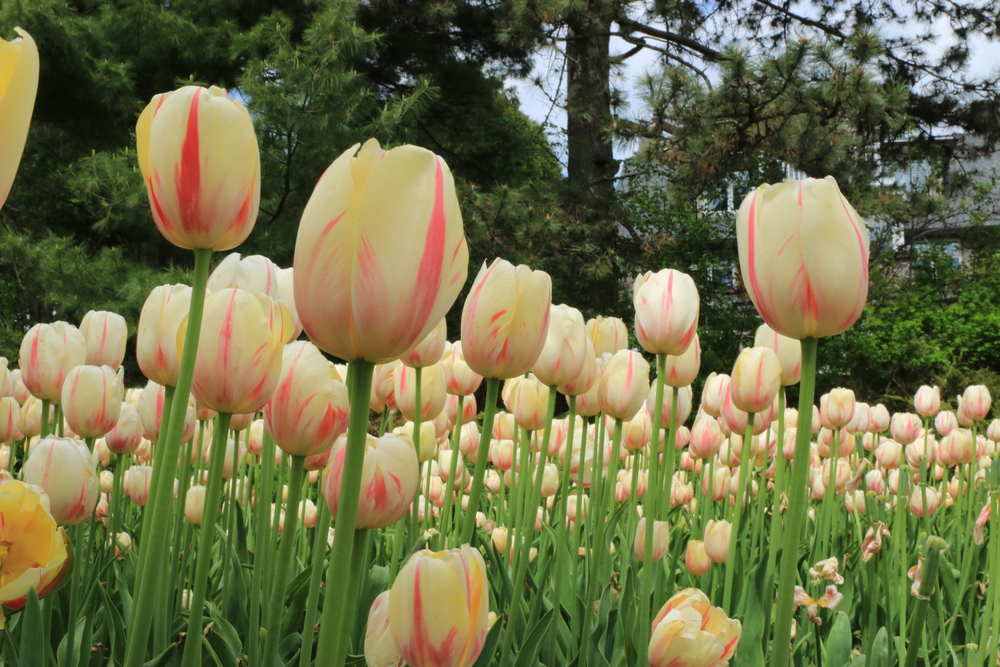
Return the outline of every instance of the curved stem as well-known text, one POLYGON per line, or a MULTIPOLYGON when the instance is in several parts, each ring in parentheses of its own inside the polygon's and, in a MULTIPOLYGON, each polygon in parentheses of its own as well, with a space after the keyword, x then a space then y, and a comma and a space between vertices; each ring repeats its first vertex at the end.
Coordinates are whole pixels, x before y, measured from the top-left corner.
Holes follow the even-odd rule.
MULTIPOLYGON (((797 580, 800 540, 808 502, 807 483, 809 460, 810 429, 805 427, 797 429, 789 492, 790 501, 785 530, 779 574, 779 586, 775 616, 771 663, 771 667, 787 667, 790 657, 791 625, 794 611, 793 594, 797 580)), ((799 414, 807 416, 812 414, 815 391, 815 382, 817 339, 807 338, 801 341, 802 358, 799 403, 799 414)))
POLYGON ((349 594, 348 587, 340 584, 337 579, 350 570, 355 536, 355 530, 360 493, 369 410, 367 398, 370 394, 374 365, 370 362, 358 359, 350 362, 348 383, 351 400, 351 408, 341 489, 336 520, 335 538, 326 578, 326 591, 320 632, 317 645, 317 664, 338 667, 344 664, 347 648, 346 637, 342 636, 345 615, 353 613, 354 603, 349 594))
POLYGON ((212 249, 194 249, 195 265, 188 322, 176 389, 162 450, 157 458, 161 468, 160 478, 170 482, 155 486, 155 495, 151 492, 146 512, 150 517, 144 524, 142 550, 146 556, 139 561, 143 567, 141 577, 137 576, 138 595, 133 600, 133 619, 130 625, 124 667, 143 667, 152 617, 155 607, 156 583, 163 571, 169 551, 167 541, 170 535, 167 529, 173 490, 172 481, 176 473, 180 441, 186 417, 186 409, 199 342, 207 281, 212 249))
POLYGON ((210 455, 209 472, 201 532, 198 550, 193 591, 190 600, 187 634, 182 663, 182 667, 199 667, 202 663, 202 630, 203 610, 206 596, 209 570, 212 562, 212 554, 217 522, 220 512, 223 481, 222 474, 226 450, 226 443, 231 414, 227 413, 218 413, 210 455))

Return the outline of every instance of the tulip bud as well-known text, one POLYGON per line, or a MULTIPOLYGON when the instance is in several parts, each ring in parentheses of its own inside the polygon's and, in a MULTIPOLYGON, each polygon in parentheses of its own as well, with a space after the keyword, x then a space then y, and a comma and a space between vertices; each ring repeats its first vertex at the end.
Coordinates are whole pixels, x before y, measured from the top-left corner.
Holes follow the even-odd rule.
POLYGON ((706 553, 711 560, 717 563, 722 563, 727 561, 732 527, 728 521, 722 520, 717 521, 711 520, 706 524, 705 530, 704 541, 706 553))
POLYGON ((190 487, 186 494, 184 512, 186 520, 193 525, 201 525, 203 520, 205 500, 207 491, 205 486, 198 484, 190 487))
POLYGON ((864 434, 869 431, 871 424, 871 409, 868 404, 858 401, 855 405, 854 414, 850 422, 845 427, 848 433, 852 434, 864 434))
POLYGON ((296 307, 305 332, 320 349, 348 361, 361 358, 378 364, 400 357, 437 326, 464 287, 469 257, 452 174, 442 158, 427 150, 407 144, 385 152, 373 138, 360 147, 352 146, 333 162, 320 179, 302 215, 295 247, 294 284, 296 307))
POLYGON ((712 373, 707 379, 703 389, 701 404, 701 408, 709 415, 715 418, 719 418, 722 414, 722 409, 728 384, 731 380, 730 375, 712 373))
MULTIPOLYGON (((420 409, 422 419, 427 419, 434 415, 438 415, 444 408, 446 397, 446 377, 442 364, 438 363, 424 367, 421 371, 421 404, 420 409)), ((412 421, 416 419, 416 370, 400 363, 393 371, 394 396, 397 407, 406 418, 412 421)))
POLYGON ((111 312, 103 311, 89 311, 85 315, 80 325, 80 330, 84 337, 86 345, 86 364, 93 366, 109 366, 117 371, 124 357, 128 332, 125 320, 122 316, 111 312))
POLYGON ((964 414, 969 420, 975 422, 986 418, 989 414, 991 406, 991 397, 988 388, 983 385, 974 385, 966 388, 959 403, 959 412, 964 414))
POLYGON ((849 389, 835 388, 828 394, 822 395, 820 405, 820 415, 822 425, 832 430, 842 428, 848 425, 853 418, 856 403, 853 391, 849 389))
POLYGON ((389 628, 396 647, 405 662, 416 667, 467 667, 475 662, 485 643, 488 621, 488 599, 486 566, 481 554, 467 544, 459 548, 435 553, 425 549, 413 555, 400 571, 392 587, 388 603, 389 628))
POLYGON ((777 355, 767 347, 755 347, 742 350, 734 366, 731 378, 730 389, 731 400, 738 409, 748 413, 759 413, 769 408, 775 398, 780 387, 781 368, 777 355))
MULTIPOLYGON (((692 408, 693 392, 690 385, 676 388, 677 398, 676 424, 680 425, 686 422, 690 415, 692 408)), ((673 413, 674 388, 664 389, 661 407, 661 427, 668 427, 673 413)), ((646 412, 652 417, 655 413, 656 384, 651 382, 649 391, 646 396, 646 412)))
POLYGON ((940 410, 941 402, 940 395, 940 391, 937 386, 931 387, 923 384, 914 395, 914 406, 917 413, 922 417, 934 417, 940 410))
POLYGON ((644 349, 652 354, 681 355, 687 350, 694 338, 698 319, 700 302, 698 292, 693 279, 688 275, 673 269, 665 269, 656 273, 648 272, 637 277, 633 286, 633 299, 636 316, 635 329, 637 340, 644 349))
POLYGON ((712 563, 706 552, 704 542, 700 540, 689 540, 687 544, 685 556, 685 566, 688 572, 693 576, 702 576, 708 572, 712 563))
POLYGON ((129 468, 126 473, 123 481, 125 484, 125 491, 135 505, 144 506, 147 504, 153 468, 150 466, 140 465, 136 465, 129 468))
POLYGON ((104 435, 114 427, 119 418, 123 395, 121 378, 111 367, 82 365, 75 368, 68 374, 62 389, 62 404, 64 415, 69 426, 81 438, 96 438, 104 435))
POLYGON ((403 660, 397 649, 391 634, 388 615, 390 591, 386 590, 376 597, 369 612, 364 643, 364 649, 365 661, 369 667, 403 667, 403 660))
POLYGON ((916 440, 922 428, 921 420, 918 416, 911 413, 897 413, 892 416, 890 429, 893 439, 903 445, 908 445, 916 440))
POLYGON ((801 345, 800 341, 777 333, 765 323, 759 326, 756 332, 754 347, 767 347, 774 351, 778 357, 781 368, 781 386, 790 386, 798 384, 801 376, 801 345))
POLYGON ((137 154, 140 169, 145 181, 155 224, 168 241, 182 248, 210 248, 214 250, 228 250, 242 243, 252 231, 258 212, 260 192, 260 160, 256 137, 250 116, 243 104, 229 99, 225 89, 187 86, 175 91, 155 96, 139 117, 136 127, 137 154))
POLYGON ((548 386, 553 387, 573 382, 584 370, 587 360, 592 354, 582 314, 577 309, 560 304, 550 306, 549 324, 544 344, 541 353, 531 369, 539 381, 548 386))
POLYGON ((936 487, 930 486, 919 486, 912 489, 909 501, 909 509, 915 516, 920 517, 929 516, 935 512, 941 505, 941 497, 936 487), (924 503, 924 493, 926 493, 926 507, 924 503))
POLYGON ((731 479, 731 472, 729 468, 724 466, 719 466, 714 469, 711 476, 704 476, 702 479, 702 491, 703 495, 717 502, 725 498, 728 493, 731 479))
POLYGON ((488 268, 484 262, 465 303, 462 314, 461 337, 466 362, 472 370, 484 377, 505 379, 519 376, 528 371, 538 359, 545 342, 549 323, 551 299, 551 279, 545 272, 532 270, 523 265, 516 267, 501 259, 496 259, 488 268))
POLYGON ((235 252, 227 255, 212 272, 208 279, 207 288, 210 292, 216 292, 231 288, 243 290, 251 294, 264 294, 274 300, 281 300, 277 277, 277 266, 268 258, 261 255, 251 255, 244 257, 235 252))
MULTIPOLYGON (((653 550, 651 556, 651 562, 655 563, 662 559, 666 554, 669 548, 669 524, 664 521, 653 521, 653 550)), ((639 520, 636 530, 633 547, 634 553, 639 562, 647 563, 645 551, 646 531, 646 518, 644 517, 639 520)))
POLYGON ((22 427, 22 410, 14 397, 7 397, 5 398, 0 398, 0 443, 11 442, 22 427))
MULTIPOLYGON (((419 480, 417 455, 412 442, 407 436, 391 434, 377 439, 367 435, 356 524, 358 528, 382 528, 393 524, 405 515, 415 494, 419 480)), ((336 516, 339 505, 347 438, 345 433, 334 444, 330 462, 323 479, 323 492, 332 516, 336 516)))
POLYGON ((607 354, 614 355, 615 353, 628 347, 628 332, 625 324, 620 318, 599 316, 586 322, 587 332, 594 346, 596 358, 607 354))
POLYGON ((639 353, 628 350, 621 350, 613 355, 608 362, 601 380, 599 399, 603 411, 612 417, 626 421, 631 420, 641 407, 649 391, 649 365, 639 353))
POLYGON ((112 493, 114 482, 114 473, 108 470, 100 471, 99 478, 99 484, 101 492, 108 494, 112 493))
POLYGON ((59 525, 77 525, 90 517, 99 499, 100 488, 95 462, 89 450, 82 443, 66 438, 48 437, 37 442, 32 448, 23 468, 23 478, 26 483, 42 487, 49 497, 51 514, 59 525))
POLYGON ((447 323, 443 317, 438 325, 431 330, 427 335, 410 349, 402 355, 401 362, 412 368, 421 368, 439 362, 445 353, 445 349, 447 342, 447 323))
POLYGON ((445 345, 444 353, 441 359, 441 366, 445 375, 445 388, 448 394, 467 396, 474 394, 480 387, 483 377, 472 370, 465 361, 461 342, 445 345))
MULTIPOLYGON (((35 42, 27 32, 18 27, 13 30, 20 36, 10 41, 0 40, 0 60, 3 64, 4 74, 4 87, 0 97, 0 115, 2 131, 0 137, 3 147, 0 162, 0 208, 5 202, 13 183, 25 145, 37 91, 39 72, 39 57, 35 42)), ((4 602, 10 609, 15 608, 4 602)))
POLYGON ((22 379, 29 392, 37 398, 50 400, 54 404, 58 404, 61 399, 63 383, 71 370, 86 363, 86 342, 81 332, 75 327, 64 322, 56 322, 51 324, 36 324, 25 334, 20 347, 19 365, 22 372, 22 379))
POLYGON ((868 292, 868 231, 863 221, 841 194, 835 180, 828 176, 824 179, 788 180, 776 185, 762 185, 744 199, 737 216, 737 238, 743 282, 762 319, 778 333, 798 340, 836 335, 850 327, 861 314, 868 292))
POLYGON ((514 385, 511 401, 513 414, 519 426, 525 430, 534 431, 541 429, 546 425, 547 409, 551 388, 530 377, 521 380, 514 385))
POLYGON ((946 436, 959 427, 958 421, 955 413, 948 411, 940 411, 935 418, 935 428, 941 436, 946 436))
POLYGON ((690 451, 692 456, 702 460, 709 459, 717 454, 721 445, 723 437, 717 421, 709 416, 702 414, 697 417, 691 430, 690 451))

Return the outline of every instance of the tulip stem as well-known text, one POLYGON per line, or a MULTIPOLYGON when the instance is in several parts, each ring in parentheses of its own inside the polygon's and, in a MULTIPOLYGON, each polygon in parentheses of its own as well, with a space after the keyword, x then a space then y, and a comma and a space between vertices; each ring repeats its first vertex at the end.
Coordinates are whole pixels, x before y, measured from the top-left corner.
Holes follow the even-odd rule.
POLYGON ((940 555, 947 546, 944 540, 936 536, 929 536, 925 544, 926 551, 923 572, 916 603, 905 658, 904 667, 915 667, 926 616, 937 579, 937 573, 940 555))
POLYGON ((299 503, 304 477, 304 456, 292 455, 291 459, 288 500, 285 514, 284 529, 281 537, 277 560, 277 566, 267 609, 267 617, 265 625, 265 647, 262 656, 265 664, 274 664, 278 658, 278 647, 281 623, 285 610, 285 595, 298 525, 299 503))
POLYGON ((223 481, 222 474, 226 450, 226 445, 231 413, 220 412, 217 417, 210 453, 209 470, 202 526, 197 557, 193 590, 190 600, 187 634, 182 663, 182 667, 200 667, 202 663, 202 629, 203 613, 206 596, 209 570, 212 562, 212 550, 220 511, 223 481))
MULTIPOLYGON (((49 399, 42 399, 40 432, 40 438, 44 438, 50 434, 50 429, 52 424, 48 421, 50 401, 49 399)), ((25 448, 27 451, 27 441, 25 444, 25 448)))
POLYGON ((458 462, 462 455, 459 449, 464 397, 460 394, 457 398, 457 408, 455 422, 451 435, 450 450, 450 467, 448 473, 448 477, 444 486, 445 493, 442 511, 441 532, 440 539, 445 548, 449 548, 453 526, 452 518, 453 500, 458 462))
MULTIPOLYGON (((639 648, 648 647, 651 631, 651 601, 655 588, 655 574, 659 568, 652 562, 653 537, 657 512, 659 466, 660 432, 662 421, 662 410, 666 361, 666 354, 658 353, 656 358, 657 372, 655 388, 655 399, 650 450, 649 478, 647 482, 647 487, 643 500, 643 514, 647 519, 644 549, 645 558, 644 562, 640 603, 639 630, 639 648)), ((676 420, 676 407, 672 407, 671 424, 676 420)), ((672 406, 676 406, 675 399, 672 406)))
MULTIPOLYGON (((459 544, 471 544, 472 537, 476 526, 476 514, 479 508, 489 453, 489 449, 492 438, 492 432, 500 383, 499 378, 486 378, 487 387, 483 421, 479 450, 473 475, 473 483, 471 488, 467 510, 460 537, 459 544)), ((430 514, 430 503, 428 498, 426 512, 430 514)), ((505 483, 501 474, 500 485, 505 483)))
POLYGON ((254 502, 254 550, 251 605, 250 614, 250 630, 248 634, 248 650, 249 664, 259 664, 257 658, 260 647, 261 614, 265 576, 269 568, 270 558, 270 528, 268 512, 273 500, 275 443, 265 428, 262 439, 260 470, 258 483, 255 487, 254 502))
POLYGON ((417 456, 418 474, 418 480, 412 500, 408 538, 410 546, 416 543, 419 534, 418 525, 418 498, 420 494, 420 476, 419 472, 421 457, 421 439, 422 407, 421 403, 422 377, 422 367, 414 368, 415 378, 414 394, 415 401, 412 439, 417 456))
MULTIPOLYGON (((183 431, 200 334, 212 249, 194 249, 195 261, 188 323, 175 393, 171 405, 165 438, 157 459, 161 473, 153 477, 171 481, 152 488, 146 510, 147 520, 143 521, 141 570, 137 571, 137 594, 133 600, 133 617, 130 625, 124 667, 143 667, 152 618, 155 608, 156 588, 169 553, 167 542, 169 536, 168 525, 173 494, 172 481, 175 477, 181 437, 183 431)), ((161 431, 168 415, 167 402, 165 398, 161 431)))
POLYGON ((742 543, 741 525, 744 512, 744 499, 746 495, 746 487, 750 477, 749 462, 749 454, 753 443, 754 413, 747 413, 747 425, 743 437, 739 472, 740 476, 738 486, 728 551, 724 593, 722 609, 729 615, 735 616, 734 610, 730 606, 732 595, 732 588, 736 565, 736 555, 737 545, 742 543))
POLYGON ((309 589, 306 605, 305 618, 302 633, 302 643, 299 662, 299 667, 310 667, 312 660, 312 651, 315 635, 315 625, 318 601, 323 572, 331 515, 325 500, 320 499, 317 509, 317 519, 311 557, 312 558, 309 589))
MULTIPOLYGON (((793 592, 797 581, 800 540, 808 502, 808 490, 806 486, 809 466, 810 431, 807 421, 797 429, 789 492, 790 501, 782 548, 782 556, 779 573, 779 584, 771 656, 771 667, 787 667, 790 657, 791 626, 794 612, 793 592)), ((801 375, 798 413, 805 421, 811 416, 815 393, 815 383, 817 339, 808 338, 801 340, 801 375)))
POLYGON ((351 566, 367 431, 369 406, 367 398, 370 394, 374 364, 358 358, 349 362, 348 384, 351 407, 341 488, 335 527, 335 537, 327 573, 325 601, 317 647, 317 663, 326 667, 343 667, 349 642, 342 630, 345 616, 354 613, 354 601, 349 594, 348 588, 339 579, 351 566))
MULTIPOLYGON (((576 395, 567 397, 569 407, 568 418, 568 426, 560 482, 557 492, 555 508, 552 519, 557 535, 557 544, 555 555, 553 606, 557 620, 551 625, 551 641, 550 656, 555 655, 554 651, 558 648, 559 628, 562 622, 561 600, 563 591, 565 574, 562 567, 567 546, 568 530, 568 509, 570 470, 572 462, 576 411, 576 395)), ((581 455, 585 449, 581 445, 581 455)), ((504 482, 501 477, 501 490, 504 482)))
MULTIPOLYGON (((784 386, 781 386, 778 393, 778 413, 777 442, 774 460, 775 470, 774 489, 769 541, 767 547, 768 554, 765 575, 765 598, 769 598, 773 593, 773 576, 777 550, 776 545, 780 543, 782 532, 782 523, 780 509, 783 488, 785 463, 783 454, 784 434, 784 419, 786 395, 784 386)), ((768 636, 767 629, 770 622, 770 614, 765 614, 764 618, 765 630, 764 637, 768 636)))

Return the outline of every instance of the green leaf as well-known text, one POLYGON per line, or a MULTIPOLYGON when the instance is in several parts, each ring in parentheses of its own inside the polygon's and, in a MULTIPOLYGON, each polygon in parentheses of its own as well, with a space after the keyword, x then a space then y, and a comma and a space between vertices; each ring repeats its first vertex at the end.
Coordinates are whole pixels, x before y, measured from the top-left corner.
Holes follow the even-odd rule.
POLYGON ((503 623, 498 619, 488 633, 482 651, 472 667, 489 667, 493 662, 496 657, 496 653, 503 627, 503 623))
POLYGON ((868 667, 889 667, 889 645, 887 631, 884 626, 879 629, 872 644, 871 651, 871 660, 868 664, 868 667))
POLYGON ((825 643, 825 650, 823 663, 825 667, 846 667, 851 661, 852 637, 849 617, 843 612, 837 612, 833 625, 825 643))
POLYGON ((179 644, 170 644, 160 655, 145 663, 144 667, 165 667, 169 664, 172 657, 177 653, 179 644))
POLYGON ((760 667, 764 666, 763 639, 767 610, 764 600, 765 595, 766 561, 757 565, 752 574, 746 590, 747 595, 746 610, 743 622, 743 632, 732 667, 760 667))
POLYGON ((515 663, 515 667, 533 667, 537 664, 537 657, 541 642, 548 632, 549 627, 554 617, 554 610, 551 609, 541 617, 536 625, 532 628, 520 649, 515 663))
POLYGON ((33 588, 28 591, 27 601, 20 622, 20 643, 18 667, 46 667, 46 644, 38 639, 44 636, 44 627, 40 605, 36 590, 33 588))

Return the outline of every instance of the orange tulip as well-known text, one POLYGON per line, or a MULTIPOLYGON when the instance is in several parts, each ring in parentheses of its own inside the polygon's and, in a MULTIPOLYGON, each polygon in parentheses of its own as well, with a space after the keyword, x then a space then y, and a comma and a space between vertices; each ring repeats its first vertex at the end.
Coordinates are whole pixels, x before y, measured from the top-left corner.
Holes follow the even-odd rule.
POLYGON ((246 108, 237 101, 230 100, 225 90, 215 87, 186 86, 175 91, 155 96, 139 117, 136 128, 138 162, 146 185, 155 224, 166 239, 178 247, 196 249, 228 250, 241 244, 252 231, 258 212, 260 192, 260 157, 252 121, 246 108))
POLYGON ((863 221, 841 194, 835 180, 829 176, 825 179, 788 180, 776 185, 762 185, 743 199, 737 218, 737 237, 742 277, 751 298, 762 318, 774 331, 794 339, 833 336, 849 328, 861 314, 868 293, 868 231, 863 221))
POLYGON ((348 361, 361 358, 378 364, 396 359, 424 338, 442 320, 463 287, 467 273, 468 255, 461 214, 451 174, 443 159, 424 149, 407 145, 385 152, 374 139, 359 149, 357 144, 343 153, 321 177, 303 213, 296 240, 294 286, 297 313, 307 334, 320 349, 348 361))

